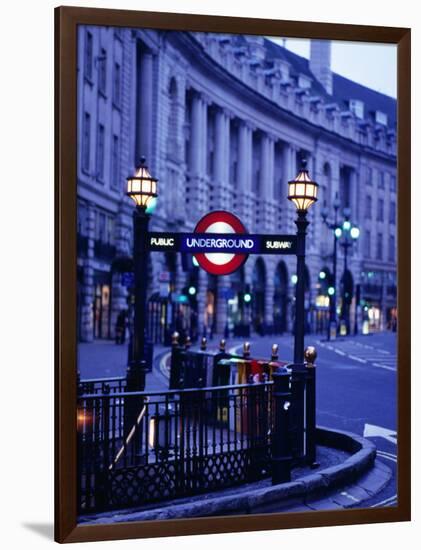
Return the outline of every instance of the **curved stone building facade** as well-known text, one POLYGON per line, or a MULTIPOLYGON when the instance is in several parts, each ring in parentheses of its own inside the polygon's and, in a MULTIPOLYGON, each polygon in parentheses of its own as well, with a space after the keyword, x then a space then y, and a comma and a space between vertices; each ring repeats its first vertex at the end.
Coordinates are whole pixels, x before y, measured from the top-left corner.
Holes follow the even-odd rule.
MULTIPOLYGON (((331 223, 336 196, 341 210, 349 208, 351 221, 361 229, 360 238, 348 251, 348 269, 344 277, 343 247, 339 246, 337 289, 339 309, 345 298, 352 328, 386 329, 396 315, 396 100, 341 77, 330 70, 330 42, 312 41, 309 62, 265 37, 92 27, 79 27, 78 58, 78 288, 79 336, 82 341, 113 337, 117 314, 127 306, 127 289, 122 283, 124 258, 130 256, 132 203, 125 195, 125 178, 133 173, 140 156, 146 156, 151 173, 159 179, 159 195, 150 228, 156 231, 192 231, 201 216, 212 210, 229 210, 238 216, 250 232, 295 233, 295 208, 287 199, 287 181, 295 177, 301 157, 306 156, 311 175, 320 185, 320 201, 309 211, 306 288, 307 330, 322 332, 327 330, 330 279, 332 270, 333 234, 322 221, 322 205, 327 206, 331 223)), ((191 257, 161 253, 152 254, 150 273, 145 274, 150 302, 151 332, 156 333, 158 323, 168 332, 176 327, 198 335, 206 331, 242 334, 251 326, 255 331, 280 333, 291 330, 294 313, 295 256, 250 256, 241 270, 230 276, 215 278, 196 268, 191 257)))

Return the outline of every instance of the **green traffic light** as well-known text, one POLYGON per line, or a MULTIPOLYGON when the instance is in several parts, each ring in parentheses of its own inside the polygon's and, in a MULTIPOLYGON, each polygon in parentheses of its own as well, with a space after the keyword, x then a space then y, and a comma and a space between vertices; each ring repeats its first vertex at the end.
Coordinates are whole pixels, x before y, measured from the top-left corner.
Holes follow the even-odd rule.
POLYGON ((249 293, 245 293, 244 296, 244 302, 249 303, 251 300, 251 295, 249 293))

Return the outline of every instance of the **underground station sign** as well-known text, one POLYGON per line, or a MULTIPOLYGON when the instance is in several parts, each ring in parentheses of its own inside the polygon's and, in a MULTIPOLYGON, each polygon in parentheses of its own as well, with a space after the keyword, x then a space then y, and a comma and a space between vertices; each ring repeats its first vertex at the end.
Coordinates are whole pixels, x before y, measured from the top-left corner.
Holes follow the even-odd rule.
POLYGON ((148 234, 147 246, 150 251, 170 251, 193 254, 201 267, 209 273, 217 275, 227 275, 235 271, 244 264, 250 254, 296 254, 296 235, 278 235, 248 234, 242 222, 233 214, 225 211, 215 211, 205 215, 198 223, 193 233, 176 233, 152 232, 148 234))

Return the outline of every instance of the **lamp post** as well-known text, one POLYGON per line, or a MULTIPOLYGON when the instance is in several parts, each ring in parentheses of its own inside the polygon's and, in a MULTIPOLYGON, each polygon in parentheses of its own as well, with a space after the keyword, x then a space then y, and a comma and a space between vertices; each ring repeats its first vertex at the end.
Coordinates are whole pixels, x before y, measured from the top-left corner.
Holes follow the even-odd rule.
POLYGON ((327 219, 328 217, 328 209, 326 203, 325 203, 321 213, 323 222, 333 233, 333 261, 332 290, 329 294, 329 327, 327 333, 327 338, 329 341, 333 335, 335 339, 337 332, 336 295, 337 265, 337 242, 342 233, 342 229, 338 225, 338 212, 340 205, 338 193, 337 192, 333 203, 334 215, 334 219, 333 223, 329 223, 327 219))
POLYGON ((344 208, 344 217, 345 219, 342 225, 344 240, 340 243, 344 250, 344 266, 342 290, 342 297, 341 320, 345 323, 346 329, 346 334, 350 334, 349 309, 347 299, 348 298, 345 285, 348 268, 348 251, 358 239, 360 234, 360 229, 356 226, 351 224, 350 219, 350 208, 344 208))
POLYGON ((148 369, 145 352, 146 306, 146 280, 148 268, 148 254, 146 246, 150 214, 146 211, 152 204, 157 195, 157 180, 151 176, 145 163, 146 158, 142 157, 135 175, 127 177, 127 195, 132 198, 136 205, 133 214, 133 253, 134 275, 134 315, 131 357, 127 371, 127 391, 144 391, 145 385, 146 373, 148 369))
POLYGON ((288 199, 294 203, 297 209, 297 218, 295 221, 297 228, 297 277, 296 290, 295 315, 294 364, 304 364, 305 300, 305 247, 306 231, 309 224, 307 217, 307 211, 312 204, 317 201, 318 184, 310 179, 307 167, 307 160, 303 158, 300 170, 295 179, 288 182, 288 199))

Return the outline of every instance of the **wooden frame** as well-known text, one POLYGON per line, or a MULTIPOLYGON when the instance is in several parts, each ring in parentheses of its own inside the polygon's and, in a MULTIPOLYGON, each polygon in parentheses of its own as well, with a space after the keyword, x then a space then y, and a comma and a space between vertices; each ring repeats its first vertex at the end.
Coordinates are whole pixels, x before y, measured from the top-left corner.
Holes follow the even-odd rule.
POLYGON ((76 210, 76 30, 78 24, 119 26, 198 31, 275 35, 289 37, 316 38, 391 43, 398 46, 398 191, 399 205, 398 228, 398 278, 406 282, 410 266, 410 29, 394 28, 209 16, 66 7, 60 7, 55 10, 55 163, 55 229, 56 235, 55 294, 55 539, 59 542, 71 542, 243 531, 365 523, 403 521, 410 519, 410 319, 411 309, 410 288, 408 284, 398 286, 398 298, 400 322, 398 337, 398 506, 394 508, 362 509, 304 513, 287 513, 229 517, 210 517, 199 519, 145 522, 84 526, 76 525, 76 210))

